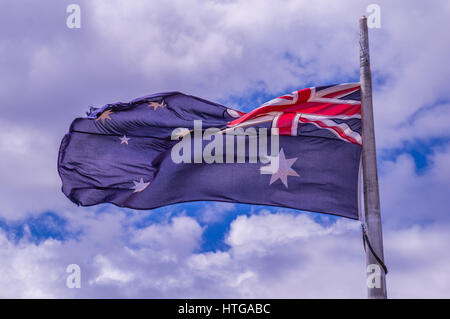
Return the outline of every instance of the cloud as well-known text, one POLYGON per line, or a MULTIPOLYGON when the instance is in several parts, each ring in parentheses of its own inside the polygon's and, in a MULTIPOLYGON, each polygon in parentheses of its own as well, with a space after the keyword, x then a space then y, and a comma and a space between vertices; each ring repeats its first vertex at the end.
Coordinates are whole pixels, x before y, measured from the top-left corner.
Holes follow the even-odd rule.
POLYGON ((40 213, 44 210, 56 210, 70 205, 60 192, 61 184, 56 170, 57 150, 60 139, 36 128, 24 128, 20 125, 14 124, 0 119, 0 126, 4 129, 0 137, 0 171, 1 178, 0 191, 0 216, 10 219, 19 219, 31 213, 40 213))
MULTIPOLYGON (((347 264, 356 272, 357 268, 339 255, 351 256, 353 261, 363 262, 360 243, 344 236, 350 231, 350 237, 359 237, 357 223, 342 220, 328 230, 304 215, 281 214, 271 215, 266 212, 250 217, 241 216, 233 221, 227 239, 230 250, 203 253, 197 251, 202 239, 202 228, 193 218, 182 216, 172 218, 167 224, 153 224, 141 229, 124 226, 127 217, 121 212, 109 213, 94 217, 84 216, 85 231, 78 238, 61 241, 48 239, 36 246, 26 235, 15 245, 7 240, 4 233, 0 234, 1 241, 2 273, 7 274, 0 279, 3 297, 168 297, 236 297, 269 296, 272 292, 279 296, 310 295, 320 292, 318 284, 311 290, 312 283, 318 278, 324 286, 333 277, 332 273, 324 277, 317 268, 311 276, 302 275, 302 271, 325 266, 324 259, 329 259, 330 269, 335 269, 335 275, 345 273, 347 264), (82 289, 65 288, 66 266, 73 263, 80 264, 82 277, 82 289), (298 229, 297 236, 287 235, 279 230, 292 228, 294 224, 298 229), (268 242, 261 240, 260 234, 266 231, 270 233, 268 242), (297 282, 293 283, 291 276, 294 272, 299 275, 297 282), (242 243, 247 237, 249 245, 242 243), (105 228, 111 231, 104 234, 105 228), (353 226, 348 228, 350 222, 353 226)), ((347 282, 345 295, 352 295, 353 287, 347 282)), ((334 283, 330 283, 337 293, 342 290, 334 283)), ((357 277, 349 281, 357 284, 357 277)), ((360 268, 361 281, 364 276, 360 268)))
POLYGON ((387 225, 391 227, 408 226, 418 223, 428 223, 437 221, 442 222, 448 222, 449 218, 448 214, 449 200, 447 193, 448 185, 448 179, 450 175, 450 144, 446 144, 437 146, 432 149, 432 154, 428 155, 430 164, 426 171, 420 175, 416 172, 414 160, 409 154, 401 154, 394 160, 385 162, 380 172, 380 190, 383 219, 387 225))
POLYGON ((198 218, 202 222, 204 222, 209 224, 221 221, 227 214, 235 211, 236 205, 231 203, 219 202, 215 202, 213 203, 204 205, 203 209, 202 209, 198 218))
POLYGON ((450 235, 448 231, 449 224, 436 224, 427 226, 416 226, 398 231, 392 231, 388 232, 385 241, 387 263, 391 264, 387 285, 389 294, 393 298, 449 298, 450 294, 450 277, 447 270, 450 265, 450 259, 445 247, 450 239, 450 235))
POLYGON ((142 247, 147 247, 155 249, 158 247, 165 247, 167 250, 166 254, 169 255, 173 253, 174 256, 182 255, 194 251, 200 247, 202 229, 198 223, 194 219, 187 217, 177 217, 168 224, 154 224, 142 229, 137 230, 133 235, 132 242, 142 247))
MULTIPOLYGON (((84 297, 139 298, 143 297, 176 298, 269 298, 275 296, 279 298, 364 298, 366 293, 364 272, 365 266, 359 222, 341 219, 327 226, 315 221, 306 215, 279 212, 271 214, 263 210, 251 216, 240 216, 233 220, 226 238, 230 249, 211 252, 200 252, 196 249, 201 243, 202 228, 193 218, 182 216, 174 217, 166 224, 152 224, 142 229, 126 226, 126 216, 119 211, 84 218, 84 222, 90 226, 78 239, 57 240, 48 239, 37 245, 25 237, 15 244, 6 239, 5 233, 0 232, 0 255, 2 259, 0 283, 2 297, 38 297, 51 298, 84 297), (82 285, 80 289, 70 289, 65 286, 67 264, 80 264, 82 285), (101 234, 104 228, 117 230, 101 234)), ((385 236, 386 258, 389 268, 388 287, 391 298, 442 297, 450 295, 446 270, 450 265, 446 244, 450 238, 443 224, 442 225, 415 226, 398 231, 387 231, 385 236)))
POLYGON ((440 26, 447 23, 446 17, 450 11, 448 3, 434 3, 430 6, 417 1, 407 5, 403 2, 390 3, 384 2, 380 3, 382 10, 382 32, 375 31, 370 33, 372 48, 371 56, 375 82, 379 81, 380 85, 375 84, 374 103, 377 128, 377 139, 379 147, 398 147, 403 141, 415 138, 427 138, 438 135, 448 135, 448 131, 438 123, 442 121, 448 123, 450 119, 449 113, 440 106, 439 118, 434 117, 436 121, 436 127, 431 128, 430 115, 435 112, 430 107, 448 103, 450 96, 445 83, 450 80, 450 75, 442 66, 441 61, 445 60, 445 52, 450 49, 450 43, 446 41, 441 41, 442 33, 440 26), (420 115, 413 125, 407 125, 414 115, 420 115), (429 119, 421 120, 421 116, 429 119))
POLYGON ((102 255, 97 255, 94 259, 94 264, 96 268, 100 270, 98 275, 94 279, 89 281, 89 285, 109 285, 109 284, 122 286, 127 284, 131 282, 135 277, 131 271, 127 270, 123 270, 118 268, 114 266, 110 260, 102 255))

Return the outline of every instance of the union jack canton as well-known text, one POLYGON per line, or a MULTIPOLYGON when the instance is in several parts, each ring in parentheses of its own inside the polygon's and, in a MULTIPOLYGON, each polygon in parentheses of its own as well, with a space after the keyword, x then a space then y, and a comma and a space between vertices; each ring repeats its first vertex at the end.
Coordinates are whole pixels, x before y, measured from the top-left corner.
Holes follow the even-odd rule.
POLYGON ((320 129, 328 130, 335 137, 354 144, 361 145, 361 130, 360 83, 347 83, 345 84, 308 88, 296 91, 290 94, 281 96, 265 103, 249 113, 234 113, 234 115, 240 117, 228 123, 228 128, 234 128, 250 126, 270 122, 272 128, 276 128, 279 130, 272 130, 272 134, 287 135, 296 136, 300 134, 309 135, 310 130, 306 130, 302 131, 299 124, 311 124, 320 129))

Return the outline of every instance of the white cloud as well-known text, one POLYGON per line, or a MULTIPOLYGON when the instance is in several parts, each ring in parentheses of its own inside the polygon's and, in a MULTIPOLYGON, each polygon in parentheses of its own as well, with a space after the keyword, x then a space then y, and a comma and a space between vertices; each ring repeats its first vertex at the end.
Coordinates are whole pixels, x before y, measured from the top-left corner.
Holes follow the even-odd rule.
POLYGON ((94 259, 94 264, 96 268, 100 269, 100 274, 93 280, 89 281, 89 285, 99 284, 97 285, 113 284, 121 286, 126 284, 133 280, 135 277, 133 273, 127 270, 119 269, 113 265, 109 259, 101 255, 97 255, 94 259))
POLYGON ((194 219, 187 217, 178 217, 171 220, 171 222, 167 224, 154 224, 142 229, 136 230, 133 235, 132 241, 133 243, 143 247, 148 247, 151 249, 156 250, 160 247, 164 247, 168 256, 173 254, 176 256, 188 254, 200 247, 202 228, 194 219))
POLYGON ((294 216, 288 215, 273 215, 268 212, 262 214, 249 217, 245 216, 239 216, 234 223, 231 224, 231 229, 229 237, 227 239, 227 243, 234 247, 238 247, 242 246, 251 249, 252 246, 260 247, 265 244, 282 246, 286 242, 298 239, 308 239, 312 234, 317 235, 323 235, 331 231, 323 228, 305 215, 294 216), (273 227, 277 225, 280 227, 273 227))
MULTIPOLYGON (((202 229, 193 218, 176 216, 165 225, 153 224, 142 230, 168 237, 155 242, 153 236, 148 240, 154 244, 137 247, 125 238, 131 238, 140 231, 133 227, 125 227, 126 217, 118 211, 95 216, 83 215, 82 220, 88 221, 91 230, 85 232, 76 240, 57 241, 49 239, 37 245, 24 238, 15 245, 6 239, 4 233, 0 233, 0 257, 2 261, 0 283, 2 297, 156 297, 203 298, 219 297, 262 298, 280 297, 293 298, 364 298, 366 293, 364 272, 365 263, 360 231, 358 222, 343 219, 327 227, 306 216, 279 212, 273 215, 263 211, 250 217, 240 216, 233 221, 226 240, 230 247, 227 251, 196 253, 196 247, 200 244, 202 229), (81 265, 82 289, 65 288, 67 264, 81 265), (106 240, 95 235, 105 227, 118 229, 106 240), (197 244, 187 246, 181 241, 188 237, 197 244), (267 234, 267 240, 263 240, 262 234, 267 234), (184 249, 173 248, 180 244, 184 249), (193 236, 192 230, 199 234, 193 236)), ((446 297, 450 296, 449 279, 446 275, 450 262, 447 252, 448 234, 444 225, 431 225, 426 227, 415 226, 396 231, 388 230, 385 236, 386 258, 389 267, 388 284, 389 295, 394 298, 407 297, 446 297)))
POLYGON ((199 216, 199 220, 206 223, 212 223, 217 222, 222 220, 226 214, 234 211, 236 206, 235 205, 231 203, 219 202, 213 202, 215 203, 206 204, 202 210, 200 215, 199 216))
POLYGON ((437 2, 430 5, 418 1, 413 3, 397 2, 381 2, 382 14, 382 28, 380 33, 376 30, 371 32, 372 57, 372 70, 375 70, 375 79, 384 79, 384 85, 375 86, 374 102, 377 130, 377 139, 379 147, 398 147, 403 141, 415 138, 427 138, 439 135, 448 135, 448 130, 440 125, 441 121, 449 123, 450 119, 450 114, 441 108, 441 113, 426 109, 436 104, 446 104, 450 99, 450 95, 446 84, 450 79, 450 75, 442 64, 447 58, 446 52, 450 49, 450 42, 441 40, 443 36, 441 26, 447 23, 447 17, 450 11, 449 3, 437 2), (412 115, 419 111, 423 111, 414 125, 404 126, 412 115), (430 128, 430 121, 423 123, 421 117, 429 118, 433 114, 437 127, 430 128))
POLYGON ((384 164, 380 173, 380 189, 383 220, 390 226, 407 225, 411 225, 416 223, 431 222, 435 221, 444 222, 448 221, 448 209, 450 202, 448 195, 448 183, 450 175, 450 143, 433 149, 434 153, 427 156, 431 166, 424 172, 419 175, 415 169, 415 163, 411 156, 404 154, 399 156, 393 161, 386 161, 384 164))
POLYGON ((63 279, 58 272, 51 271, 52 265, 58 258, 58 250, 61 246, 61 243, 50 239, 41 244, 36 246, 31 243, 21 243, 15 245, 7 239, 4 233, 0 231, 0 254, 2 261, 0 265, 0 297, 4 298, 11 297, 34 298, 50 298, 54 296, 54 292, 50 288, 54 282, 63 279))
POLYGON ((416 226, 406 229, 388 232, 385 241, 387 263, 392 265, 388 279, 388 286, 389 295, 393 298, 450 298, 450 276, 448 270, 450 266, 450 257, 448 254, 447 244, 450 240, 450 234, 448 230, 449 225, 442 225, 420 226, 416 226))
POLYGON ((19 219, 30 213, 41 213, 43 209, 51 210, 69 206, 69 202, 65 199, 60 190, 61 185, 56 166, 59 139, 42 130, 18 124, 8 123, 0 119, 0 125, 4 131, 0 136, 0 174, 1 178, 0 189, 0 216, 12 219, 19 219))
POLYGON ((92 3, 93 21, 105 46, 114 46, 116 53, 127 66, 137 69, 157 89, 181 89, 210 98, 226 98, 232 94, 244 95, 258 85, 273 94, 288 86, 304 84, 313 80, 322 81, 338 76, 355 75, 357 56, 357 42, 350 46, 341 44, 357 39, 352 31, 357 26, 358 6, 356 1, 349 1, 345 6, 338 6, 329 2, 311 4, 305 1, 286 1, 281 5, 275 1, 249 1, 211 2, 195 1, 188 6, 179 4, 176 0, 163 6, 149 2, 141 2, 137 5, 119 1, 99 1, 92 3), (322 37, 321 42, 309 41, 316 37, 322 37), (287 53, 294 58, 286 58, 287 53), (324 50, 325 44, 329 50, 324 50))
MULTIPOLYGON (((358 283, 357 276, 345 283, 345 294, 334 280, 333 274, 338 277, 346 272, 346 266, 350 266, 355 272, 358 268, 343 260, 342 255, 351 256, 350 260, 362 263, 361 244, 344 236, 350 231, 337 235, 332 229, 328 230, 303 215, 263 214, 250 217, 240 217, 233 222, 227 240, 231 247, 228 251, 196 253, 201 241, 202 229, 194 219, 187 217, 175 217, 166 224, 154 224, 142 229, 120 227, 127 218, 120 212, 112 212, 95 217, 86 215, 81 218, 85 224, 90 226, 78 240, 57 241, 47 240, 38 245, 33 244, 25 237, 15 246, 1 234, 2 247, 0 256, 3 261, 1 272, 8 275, 0 278, 3 297, 58 297, 81 296, 112 297, 208 297, 223 296, 234 297, 269 296, 273 294, 278 296, 311 295, 320 293, 319 285, 331 284, 330 296, 334 293, 352 296, 355 290, 351 283, 358 283), (65 288, 65 268, 73 262, 81 266, 82 288, 78 290, 65 288), (257 238, 263 231, 268 231, 273 239, 285 237, 282 241, 274 240, 263 241, 259 239, 236 243, 236 238, 257 238), (291 229, 293 223, 303 236, 283 236, 278 229, 291 229), (104 228, 116 230, 106 239, 97 236, 104 228), (321 274, 318 267, 324 268, 329 267, 328 275, 321 274), (310 287, 315 280, 322 282, 315 287, 310 287), (293 273, 299 278, 292 282, 293 273), (140 246, 135 246, 137 237, 140 246), (359 254, 354 254, 357 247, 359 254)), ((350 236, 359 238, 358 233, 352 230, 350 236)), ((331 228, 341 228, 340 223, 331 228)))

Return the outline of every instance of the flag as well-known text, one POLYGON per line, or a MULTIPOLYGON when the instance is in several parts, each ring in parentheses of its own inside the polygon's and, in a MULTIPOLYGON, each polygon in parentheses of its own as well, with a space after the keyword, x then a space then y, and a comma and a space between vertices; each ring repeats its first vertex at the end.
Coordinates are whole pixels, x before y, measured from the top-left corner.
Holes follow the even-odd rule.
POLYGON ((277 206, 336 215, 358 219, 358 186, 361 143, 360 83, 353 83, 303 89, 274 99, 247 113, 196 97, 176 92, 154 94, 123 103, 108 104, 100 108, 91 108, 86 117, 75 119, 61 142, 58 159, 58 169, 62 182, 62 191, 74 203, 85 206, 107 203, 137 209, 150 209, 171 204, 192 201, 217 201, 277 206))

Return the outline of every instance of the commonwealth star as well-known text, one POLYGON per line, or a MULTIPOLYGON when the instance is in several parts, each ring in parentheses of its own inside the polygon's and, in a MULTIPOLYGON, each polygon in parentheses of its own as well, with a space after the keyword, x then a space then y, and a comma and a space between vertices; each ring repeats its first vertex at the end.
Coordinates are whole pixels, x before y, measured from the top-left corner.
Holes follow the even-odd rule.
POLYGON ((298 158, 293 158, 287 159, 285 156, 284 151, 285 150, 281 149, 278 156, 277 160, 278 164, 278 168, 277 170, 272 172, 272 175, 270 181, 270 186, 272 184, 279 179, 280 179, 286 188, 288 188, 288 184, 287 177, 290 176, 299 176, 297 172, 293 169, 292 170, 292 165, 296 162, 298 158))

